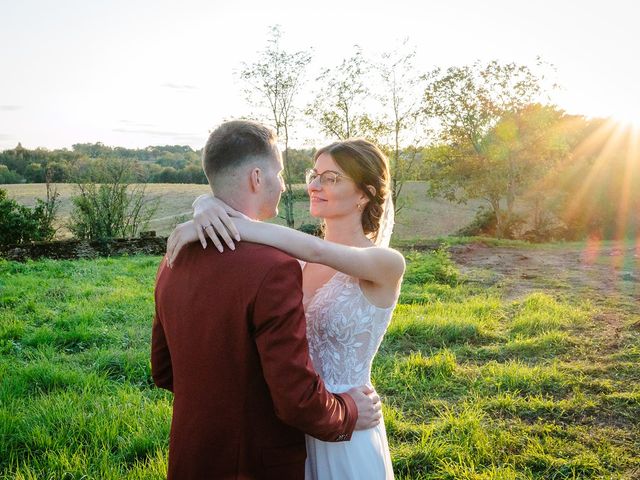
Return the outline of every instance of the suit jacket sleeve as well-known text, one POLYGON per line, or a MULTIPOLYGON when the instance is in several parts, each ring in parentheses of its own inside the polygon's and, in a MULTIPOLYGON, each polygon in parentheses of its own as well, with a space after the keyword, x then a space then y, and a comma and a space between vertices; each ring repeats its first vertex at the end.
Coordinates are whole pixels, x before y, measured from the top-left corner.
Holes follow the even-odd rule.
MULTIPOLYGON (((152 328, 151 357, 152 375, 154 382, 158 387, 166 389, 173 392, 173 375, 171 357, 163 326, 161 317, 159 313, 156 299, 156 305, 152 328)), ((158 279, 163 268, 166 268, 164 258, 158 270, 156 278, 156 287, 157 289, 158 279)))
POLYGON ((282 421, 324 441, 341 441, 350 439, 357 419, 357 408, 352 398, 346 394, 333 394, 327 391, 322 381, 313 368, 309 355, 306 333, 306 321, 302 305, 301 272, 298 261, 290 259, 271 268, 261 284, 255 299, 253 320, 255 331, 255 340, 260 357, 264 375, 272 397, 276 414, 282 421))

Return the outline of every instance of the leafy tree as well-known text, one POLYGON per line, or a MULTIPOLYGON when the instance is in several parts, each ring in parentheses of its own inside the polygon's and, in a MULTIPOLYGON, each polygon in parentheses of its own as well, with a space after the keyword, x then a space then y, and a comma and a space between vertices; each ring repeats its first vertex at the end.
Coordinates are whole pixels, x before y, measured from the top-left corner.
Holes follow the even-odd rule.
POLYGON ((302 85, 306 69, 311 60, 310 52, 303 51, 289 52, 284 50, 280 42, 282 34, 279 26, 272 26, 266 48, 262 51, 258 60, 251 64, 244 64, 239 77, 246 82, 249 87, 246 91, 248 101, 254 105, 260 105, 268 111, 268 117, 275 127, 278 137, 284 141, 284 153, 283 157, 284 165, 286 190, 283 199, 285 217, 288 227, 294 227, 295 221, 293 208, 294 204, 294 195, 292 185, 292 173, 289 158, 289 143, 296 114, 295 101, 302 85))
POLYGON ((555 145, 545 144, 544 140, 553 122, 561 113, 552 108, 530 107, 544 92, 543 77, 526 66, 513 63, 503 64, 493 61, 484 65, 478 62, 470 66, 452 67, 443 72, 438 68, 424 77, 427 82, 423 98, 423 112, 429 117, 436 119, 440 125, 440 140, 448 147, 441 150, 441 157, 433 164, 430 192, 462 203, 472 198, 485 199, 496 215, 497 236, 504 236, 513 219, 515 200, 543 169, 542 165, 555 145), (506 201, 506 208, 501 204, 506 201))
POLYGON ((25 172, 25 177, 28 182, 35 183, 41 183, 45 181, 46 168, 45 170, 40 163, 32 162, 34 163, 29 164, 25 172))
POLYGON ((360 48, 356 46, 354 54, 350 57, 343 59, 340 64, 332 68, 326 68, 316 80, 319 87, 312 102, 304 112, 318 124, 322 132, 328 136, 344 140, 351 137, 364 137, 376 142, 379 136, 387 131, 385 125, 371 114, 371 102, 373 93, 370 87, 371 81, 370 75, 371 65, 364 57, 360 48))
POLYGON ((298 184, 305 182, 305 173, 307 169, 312 168, 313 164, 313 156, 316 150, 312 149, 297 149, 289 148, 289 158, 291 181, 298 184))
POLYGON ((386 149, 389 153, 392 183, 392 198, 394 202, 396 213, 402 209, 403 205, 398 202, 405 182, 410 178, 415 175, 421 151, 428 137, 428 130, 422 121, 420 97, 420 91, 422 84, 422 79, 415 66, 415 60, 416 50, 409 47, 407 39, 400 46, 382 54, 382 60, 377 67, 381 80, 382 89, 379 97, 385 113, 384 121, 391 136, 390 141, 386 142, 386 149))
POLYGON ((143 167, 147 174, 141 178, 153 181, 163 181, 157 176, 158 171, 149 166, 156 164, 175 168, 177 173, 171 176, 171 183, 199 183, 206 182, 204 175, 194 174, 194 165, 200 170, 200 152, 195 151, 188 146, 155 146, 142 149, 129 149, 121 147, 109 147, 97 142, 96 144, 75 144, 72 151, 64 149, 48 150, 40 148, 32 150, 26 149, 19 144, 16 148, 0 152, 0 183, 14 183, 27 182, 38 183, 46 181, 47 171, 54 182, 73 182, 78 178, 96 181, 100 170, 99 164, 106 160, 128 160, 143 167))
POLYGON ((637 134, 632 128, 623 126, 609 119, 589 119, 579 116, 568 116, 562 127, 572 152, 549 174, 553 184, 551 199, 554 213, 566 224, 568 238, 583 238, 587 236, 612 239, 633 238, 640 236, 640 161, 640 145, 637 134))
POLYGON ((17 173, 11 170, 5 165, 0 164, 0 184, 7 184, 20 183, 24 181, 24 177, 17 173))

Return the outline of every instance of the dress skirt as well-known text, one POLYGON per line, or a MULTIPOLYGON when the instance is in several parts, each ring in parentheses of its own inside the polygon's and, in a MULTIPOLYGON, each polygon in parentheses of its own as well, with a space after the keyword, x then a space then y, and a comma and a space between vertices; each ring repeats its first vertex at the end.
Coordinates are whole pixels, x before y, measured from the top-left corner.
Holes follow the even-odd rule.
MULTIPOLYGON (((306 434, 306 440, 307 458, 305 468, 305 480, 392 480, 394 476, 384 421, 383 417, 379 424, 372 429, 354 431, 350 441, 334 442, 324 442, 306 434)), ((328 386, 330 390, 337 393, 346 391, 351 386, 341 386, 335 389, 328 386)))

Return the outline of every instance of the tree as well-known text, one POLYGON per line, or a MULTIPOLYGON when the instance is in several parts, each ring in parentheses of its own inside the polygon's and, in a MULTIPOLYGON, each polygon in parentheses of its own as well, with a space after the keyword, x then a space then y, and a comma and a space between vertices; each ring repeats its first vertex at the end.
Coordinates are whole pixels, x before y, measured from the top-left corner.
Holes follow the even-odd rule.
POLYGON ((304 112, 319 125, 321 130, 325 135, 343 140, 352 137, 364 137, 376 142, 380 135, 385 133, 386 127, 382 122, 371 114, 373 94, 369 86, 371 82, 370 75, 371 65, 364 57, 360 48, 356 46, 354 54, 348 58, 343 59, 341 63, 335 67, 325 69, 316 80, 319 87, 312 102, 304 112))
POLYGON ((292 186, 292 174, 289 159, 289 141, 296 114, 295 101, 302 85, 306 69, 311 60, 310 52, 303 51, 289 52, 283 49, 280 42, 282 34, 279 26, 271 26, 267 47, 262 51, 258 60, 251 64, 244 64, 239 77, 250 86, 246 91, 247 98, 250 103, 262 105, 268 112, 268 117, 275 127, 276 133, 284 142, 284 153, 283 157, 286 189, 283 199, 285 217, 288 227, 294 227, 295 221, 293 208, 294 204, 294 194, 292 186))
POLYGON ((554 187, 552 197, 554 212, 567 226, 567 238, 578 239, 587 236, 611 239, 634 238, 640 237, 640 144, 637 132, 631 127, 609 119, 597 118, 589 119, 579 116, 567 116, 563 129, 572 153, 553 171, 554 187))
POLYGON ((389 153, 392 183, 392 198, 394 202, 396 213, 402 209, 403 205, 399 204, 398 200, 405 182, 410 176, 414 175, 418 161, 428 133, 426 126, 422 124, 420 96, 420 90, 422 79, 415 67, 415 49, 410 49, 406 39, 399 47, 382 54, 382 60, 378 65, 378 70, 382 83, 382 91, 379 96, 380 100, 385 111, 385 122, 392 137, 385 148, 389 153))
POLYGON ((506 209, 503 209, 503 219, 507 227, 513 223, 516 199, 529 199, 531 207, 533 229, 531 233, 539 238, 545 237, 552 221, 546 200, 553 186, 553 179, 548 173, 554 171, 556 166, 569 154, 570 147, 562 129, 565 113, 553 106, 545 106, 538 104, 528 105, 517 112, 506 114, 490 132, 485 140, 485 149, 489 158, 495 166, 493 172, 497 189, 505 192, 504 198, 506 209))
POLYGON ((546 116, 557 116, 554 109, 546 110, 542 107, 529 107, 544 94, 543 77, 527 66, 513 63, 503 64, 493 61, 485 65, 477 62, 470 66, 452 67, 443 72, 439 68, 424 76, 427 84, 424 92, 422 110, 429 117, 436 119, 440 126, 440 141, 448 147, 441 150, 441 156, 434 162, 429 193, 462 202, 474 197, 486 200, 496 216, 498 237, 505 236, 514 218, 514 203, 523 190, 542 169, 531 168, 531 162, 541 164, 548 153, 540 150, 544 143, 545 130, 549 127, 546 116), (506 200, 506 209, 501 206, 506 200))
POLYGON ((7 184, 20 183, 24 181, 24 178, 19 174, 11 170, 4 164, 0 164, 0 184, 7 184))
POLYGON ((25 173, 25 177, 28 182, 33 183, 41 183, 45 181, 45 175, 46 171, 45 170, 40 163, 33 162, 26 167, 25 173))

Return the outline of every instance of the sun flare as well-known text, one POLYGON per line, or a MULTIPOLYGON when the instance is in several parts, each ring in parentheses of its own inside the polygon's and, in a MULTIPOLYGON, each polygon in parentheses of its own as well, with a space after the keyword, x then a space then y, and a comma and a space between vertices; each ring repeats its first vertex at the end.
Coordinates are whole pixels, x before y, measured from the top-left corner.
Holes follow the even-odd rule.
POLYGON ((625 106, 611 113, 611 118, 621 125, 631 127, 636 130, 640 129, 640 105, 634 102, 630 102, 625 106))

